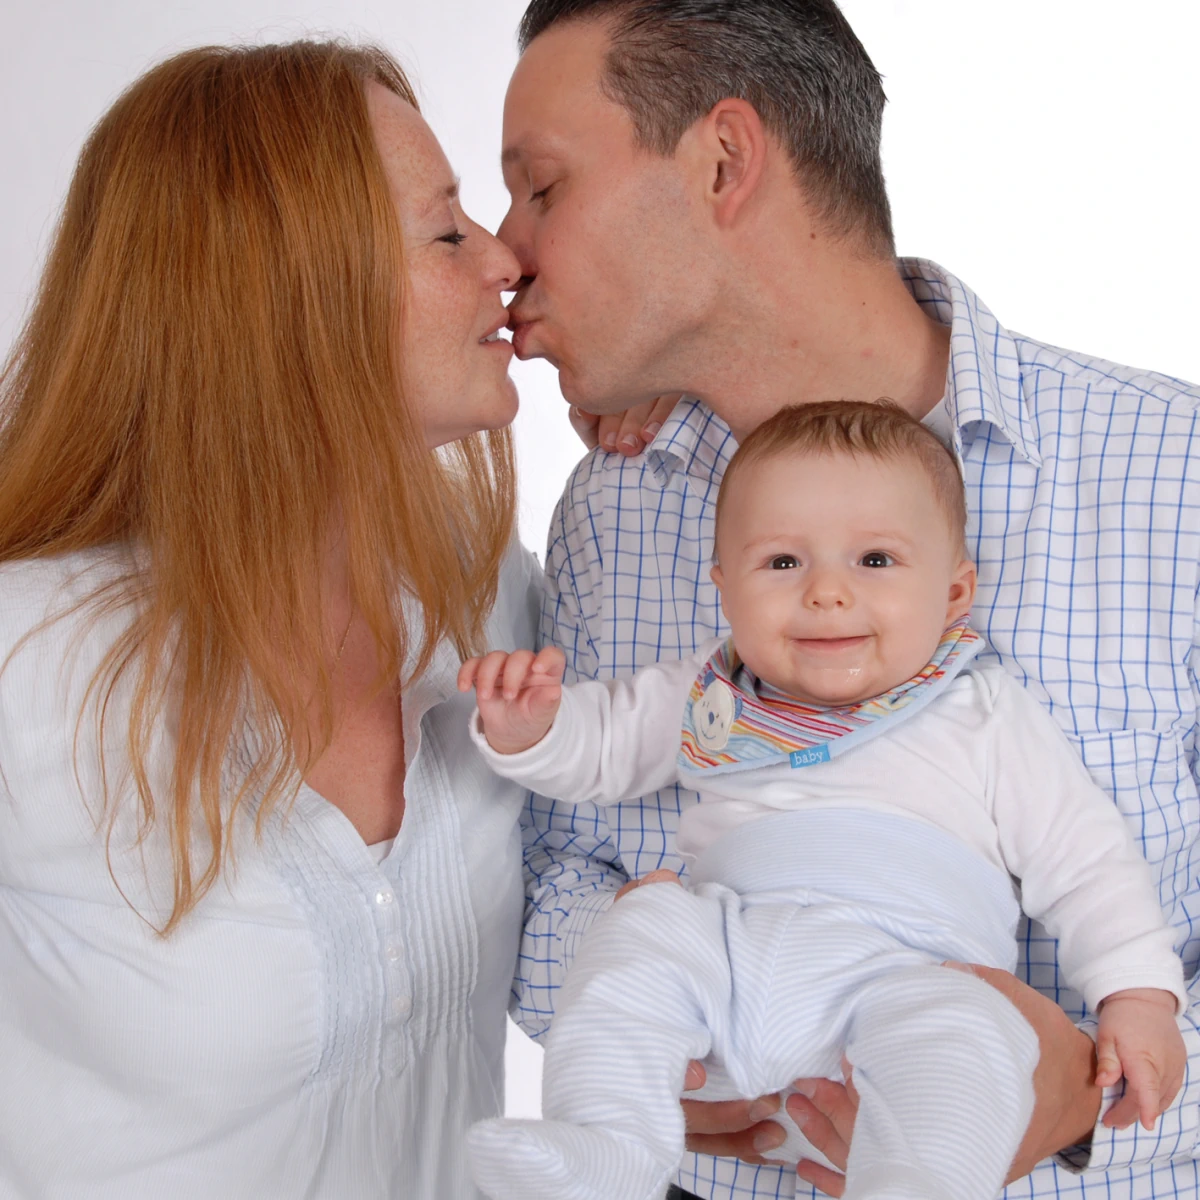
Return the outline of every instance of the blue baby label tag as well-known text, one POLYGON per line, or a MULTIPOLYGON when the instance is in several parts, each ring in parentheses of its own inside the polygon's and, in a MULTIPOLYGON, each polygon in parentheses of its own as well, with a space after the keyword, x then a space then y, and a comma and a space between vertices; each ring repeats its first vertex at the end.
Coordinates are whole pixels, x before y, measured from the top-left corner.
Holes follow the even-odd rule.
POLYGON ((829 761, 831 756, 828 744, 818 746, 791 752, 789 758, 791 768, 800 768, 829 761))

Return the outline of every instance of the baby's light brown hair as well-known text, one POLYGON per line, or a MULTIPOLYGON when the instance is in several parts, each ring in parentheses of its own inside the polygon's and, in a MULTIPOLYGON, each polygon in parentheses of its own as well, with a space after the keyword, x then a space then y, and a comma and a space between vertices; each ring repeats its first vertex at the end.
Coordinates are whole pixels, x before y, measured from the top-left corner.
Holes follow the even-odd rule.
POLYGON ((720 529, 722 513, 733 482, 754 465, 780 454, 839 455, 885 460, 912 459, 924 469, 951 531, 965 551, 966 504, 963 478, 956 455, 927 427, 891 400, 868 402, 846 400, 816 402, 785 407, 754 430, 739 447, 725 471, 716 503, 716 529, 720 529))

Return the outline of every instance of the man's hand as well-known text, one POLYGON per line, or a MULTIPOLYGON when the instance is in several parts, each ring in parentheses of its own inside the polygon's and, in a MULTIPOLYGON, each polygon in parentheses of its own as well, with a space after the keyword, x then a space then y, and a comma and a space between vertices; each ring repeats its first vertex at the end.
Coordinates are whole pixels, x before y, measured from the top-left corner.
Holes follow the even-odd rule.
MULTIPOLYGON (((1031 1121, 1015 1157, 1006 1183, 1025 1176, 1041 1161, 1071 1146, 1089 1142, 1099 1114, 1103 1090, 1095 1083, 1096 1053, 1092 1039, 1076 1028, 1060 1007, 1006 971, 983 966, 948 963, 947 968, 971 972, 1004 994, 1032 1026, 1039 1039, 1040 1059, 1034 1074, 1035 1106, 1031 1121)), ((832 1161, 844 1167, 858 1101, 852 1090, 827 1080, 800 1080, 794 1085, 804 1094, 788 1097, 788 1111, 811 1143, 832 1161)), ((803 1161, 797 1168, 799 1176, 829 1194, 841 1197, 845 1179, 817 1164, 803 1161)))
MULTIPOLYGON (((763 1165, 770 1154, 786 1140, 786 1133, 778 1123, 768 1119, 780 1110, 780 1095, 774 1094, 751 1100, 710 1101, 681 1100, 687 1131, 686 1146, 693 1152, 720 1157, 735 1157, 752 1164, 763 1165)), ((703 1086, 706 1080, 705 1070, 700 1062, 693 1061, 688 1067, 685 1082, 685 1090, 695 1090, 703 1086)))
POLYGON ((621 413, 598 416, 571 405, 569 412, 569 418, 574 429, 590 450, 601 444, 605 450, 631 457, 639 454, 654 438, 680 398, 678 393, 660 397, 650 403, 636 406, 621 413))
POLYGON ((549 731, 561 702, 565 659, 562 650, 547 646, 536 655, 526 650, 511 653, 495 651, 482 658, 472 658, 463 663, 457 678, 458 691, 467 692, 474 685, 484 732, 490 747, 501 754, 514 754, 535 746, 549 731))

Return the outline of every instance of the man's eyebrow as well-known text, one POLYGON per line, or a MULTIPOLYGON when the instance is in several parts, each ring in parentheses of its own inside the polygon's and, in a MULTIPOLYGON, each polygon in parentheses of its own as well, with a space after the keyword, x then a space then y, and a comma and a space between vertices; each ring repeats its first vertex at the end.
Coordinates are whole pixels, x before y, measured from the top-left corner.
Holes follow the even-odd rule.
POLYGON ((535 136, 528 139, 511 143, 503 148, 501 156, 501 167, 510 165, 524 159, 555 154, 555 146, 541 137, 535 136))

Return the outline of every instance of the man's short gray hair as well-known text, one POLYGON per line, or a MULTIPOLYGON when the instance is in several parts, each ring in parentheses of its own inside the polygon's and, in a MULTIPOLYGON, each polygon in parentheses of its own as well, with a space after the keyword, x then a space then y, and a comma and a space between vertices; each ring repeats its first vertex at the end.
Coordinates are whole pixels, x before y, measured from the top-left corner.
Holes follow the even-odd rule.
POLYGON ((739 98, 753 105, 767 129, 787 148, 807 197, 833 233, 859 235, 872 251, 888 257, 894 253, 893 231, 880 154, 882 115, 886 99, 878 72, 834 0, 532 0, 519 27, 521 52, 546 29, 570 20, 602 20, 612 29, 604 83, 606 92, 629 111, 638 139, 647 148, 664 155, 673 154, 684 132, 723 99, 739 98))

